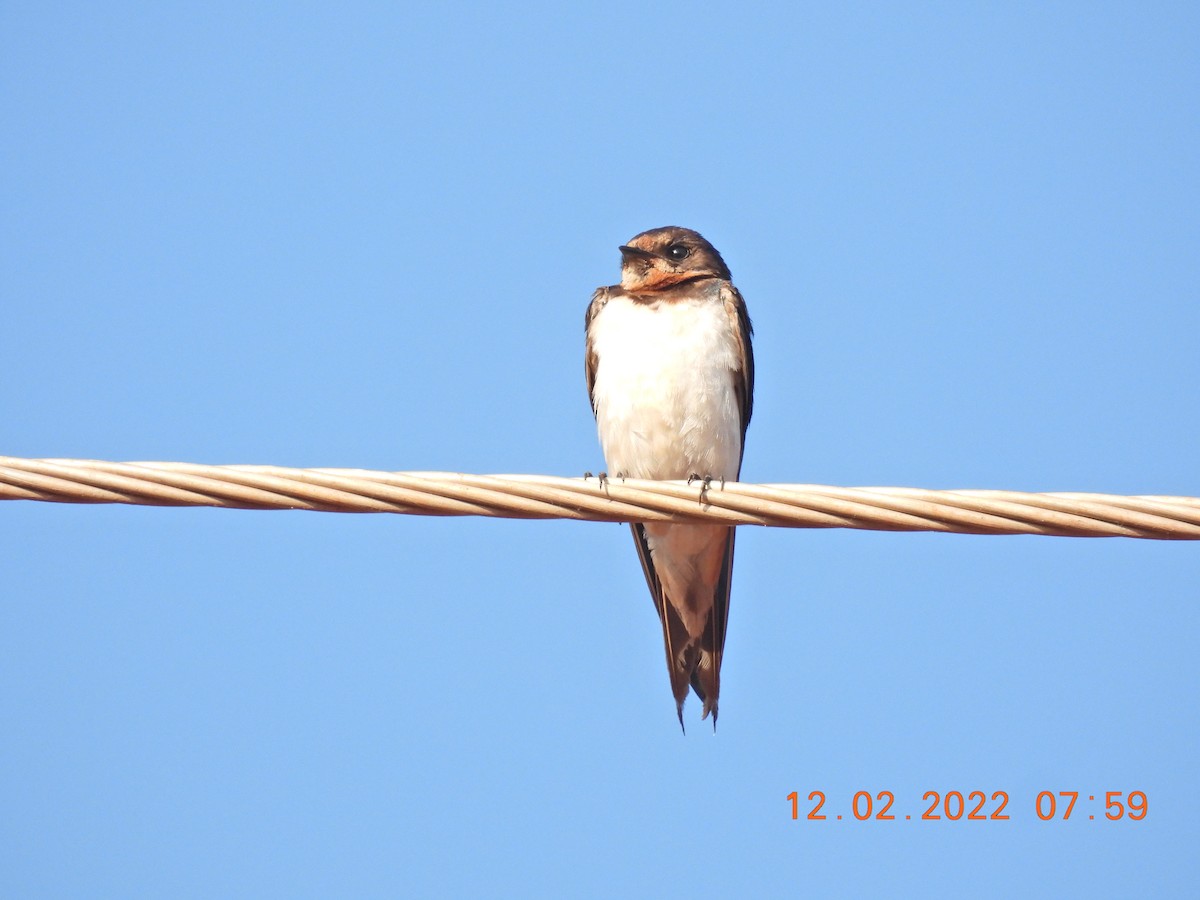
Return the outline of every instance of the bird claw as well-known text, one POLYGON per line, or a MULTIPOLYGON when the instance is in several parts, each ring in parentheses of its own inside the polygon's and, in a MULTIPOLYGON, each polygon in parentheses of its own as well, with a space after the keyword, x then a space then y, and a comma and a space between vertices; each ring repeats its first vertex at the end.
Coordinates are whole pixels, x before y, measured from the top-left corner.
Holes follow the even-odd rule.
MULTIPOLYGON (((699 499, 701 504, 705 503, 707 493, 709 490, 714 479, 712 475, 701 475, 697 473, 692 473, 687 480, 687 484, 690 485, 697 481, 701 482, 700 494, 699 499)), ((719 478, 722 491, 725 486, 725 479, 723 476, 719 478)))

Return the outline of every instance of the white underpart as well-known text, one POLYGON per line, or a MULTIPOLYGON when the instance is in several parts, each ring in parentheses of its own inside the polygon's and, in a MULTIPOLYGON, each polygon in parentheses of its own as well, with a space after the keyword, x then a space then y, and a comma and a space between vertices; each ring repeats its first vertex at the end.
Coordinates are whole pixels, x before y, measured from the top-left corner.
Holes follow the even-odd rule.
MULTIPOLYGON (((610 299, 592 322, 592 339, 597 358, 594 391, 598 429, 609 475, 654 479, 686 479, 694 474, 729 480, 737 479, 741 454, 741 413, 734 387, 741 346, 717 290, 710 290, 701 298, 647 306, 622 297, 610 299)), ((646 535, 654 564, 668 601, 678 610, 689 633, 696 637, 702 632, 721 572, 727 528, 723 526, 701 526, 646 524, 646 535)))
POLYGON ((610 299, 593 320, 592 333, 597 360, 594 391, 599 435, 610 476, 655 479, 685 479, 694 474, 733 481, 738 475, 741 451, 741 415, 734 389, 735 372, 739 364, 739 343, 717 290, 699 299, 647 305, 621 297, 610 299))

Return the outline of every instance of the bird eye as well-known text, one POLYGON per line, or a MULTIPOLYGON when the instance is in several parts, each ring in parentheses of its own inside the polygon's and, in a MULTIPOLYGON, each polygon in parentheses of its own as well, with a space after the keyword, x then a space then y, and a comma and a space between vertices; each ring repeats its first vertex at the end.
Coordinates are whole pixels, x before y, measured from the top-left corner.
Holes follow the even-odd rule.
POLYGON ((675 261, 681 261, 687 258, 691 253, 690 248, 682 244, 673 244, 667 248, 666 253, 669 258, 675 261))

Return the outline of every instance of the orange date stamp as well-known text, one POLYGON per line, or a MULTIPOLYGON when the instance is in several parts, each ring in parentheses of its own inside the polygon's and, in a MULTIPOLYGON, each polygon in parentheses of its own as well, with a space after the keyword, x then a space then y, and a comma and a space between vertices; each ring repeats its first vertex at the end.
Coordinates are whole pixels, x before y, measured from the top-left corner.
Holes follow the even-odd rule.
MULTIPOLYGON (((823 791, 813 790, 803 802, 800 792, 794 791, 787 795, 792 820, 825 821, 835 820, 878 821, 913 820, 924 821, 1010 821, 1014 816, 1009 812, 1010 794, 1002 789, 990 793, 983 791, 927 791, 913 811, 902 814, 894 809, 896 801, 894 792, 886 790, 875 792, 860 790, 853 795, 844 814, 826 809, 827 797, 823 791)), ((1101 794, 1082 794, 1078 791, 1059 791, 1043 790, 1037 794, 1030 811, 1040 821, 1066 821, 1074 817, 1078 819, 1118 821, 1124 819, 1140 821, 1147 817, 1148 801, 1145 791, 1106 791, 1101 794)))

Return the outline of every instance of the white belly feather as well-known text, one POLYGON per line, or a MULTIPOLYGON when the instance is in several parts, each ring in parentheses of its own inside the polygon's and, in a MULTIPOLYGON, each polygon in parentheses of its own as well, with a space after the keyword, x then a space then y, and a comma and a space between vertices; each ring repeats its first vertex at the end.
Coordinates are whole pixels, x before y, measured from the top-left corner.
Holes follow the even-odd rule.
POLYGON ((693 474, 736 480, 741 458, 741 415, 734 389, 734 374, 739 364, 739 347, 724 306, 715 294, 705 298, 647 305, 619 297, 611 298, 591 323, 597 361, 594 389, 599 436, 610 476, 655 479, 685 479, 693 474))

